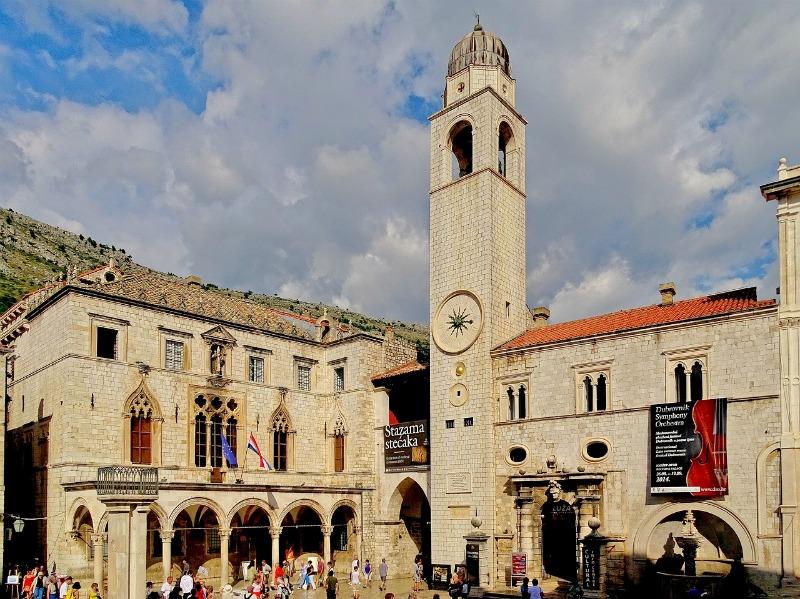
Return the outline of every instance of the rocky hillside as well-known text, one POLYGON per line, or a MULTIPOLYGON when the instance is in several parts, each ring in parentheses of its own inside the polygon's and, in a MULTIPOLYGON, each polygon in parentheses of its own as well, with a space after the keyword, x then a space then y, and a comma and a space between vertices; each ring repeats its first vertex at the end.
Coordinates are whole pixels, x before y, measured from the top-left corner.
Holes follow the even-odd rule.
MULTIPOLYGON (((134 262, 124 249, 58 228, 36 220, 13 210, 0 208, 0 313, 25 293, 59 277, 69 265, 74 265, 81 271, 107 262, 112 256, 123 273, 147 268, 134 262)), ((388 325, 393 328, 396 335, 425 347, 428 343, 428 329, 422 325, 373 318, 334 306, 281 297, 221 288, 208 282, 205 287, 220 293, 247 298, 272 307, 317 318, 326 309, 332 318, 351 324, 355 328, 366 332, 383 333, 388 325)), ((170 277, 175 275, 163 274, 170 277)))

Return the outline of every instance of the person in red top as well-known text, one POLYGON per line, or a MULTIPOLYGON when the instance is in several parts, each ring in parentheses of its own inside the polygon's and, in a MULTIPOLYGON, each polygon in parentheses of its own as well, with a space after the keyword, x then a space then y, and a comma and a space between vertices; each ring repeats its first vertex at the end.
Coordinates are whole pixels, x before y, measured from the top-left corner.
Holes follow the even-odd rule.
POLYGON ((274 588, 278 588, 278 583, 281 578, 283 578, 284 572, 283 568, 280 561, 275 567, 273 571, 273 584, 274 588))
POLYGON ((32 589, 33 583, 35 579, 34 570, 28 570, 23 578, 22 585, 23 597, 32 598, 32 589))

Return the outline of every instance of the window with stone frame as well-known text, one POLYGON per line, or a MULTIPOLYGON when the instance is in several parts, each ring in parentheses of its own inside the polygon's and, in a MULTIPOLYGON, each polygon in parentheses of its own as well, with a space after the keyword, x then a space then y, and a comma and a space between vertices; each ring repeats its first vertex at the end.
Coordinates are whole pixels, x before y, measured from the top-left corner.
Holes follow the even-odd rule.
POLYGON ((334 386, 334 391, 339 392, 343 391, 345 387, 345 370, 344 366, 338 366, 333 368, 334 386))
POLYGON ((708 356, 710 345, 664 351, 665 361, 666 382, 665 389, 667 402, 684 403, 697 401, 709 397, 708 356))
POLYGON ((240 403, 237 399, 218 395, 214 393, 199 393, 194 398, 192 405, 194 413, 194 463, 196 467, 203 467, 222 468, 227 464, 222 451, 222 435, 224 434, 233 454, 237 456, 237 426, 240 419, 240 403))
POLYGON ((290 464, 290 444, 291 422, 284 405, 281 405, 273 415, 271 423, 272 439, 272 448, 273 468, 277 471, 288 471, 290 464))
POLYGON ((526 384, 521 382, 509 383, 504 385, 505 398, 506 402, 506 410, 507 420, 520 420, 528 418, 528 390, 526 384))
POLYGON ((118 353, 118 330, 113 328, 98 326, 96 332, 96 356, 100 358, 113 359, 117 359, 118 353))
POLYGON ((255 356, 251 355, 249 358, 249 379, 251 382, 264 383, 264 358, 260 356, 255 356))
POLYGON ((182 341, 171 339, 165 339, 165 368, 171 370, 184 370, 184 365, 185 345, 182 341))
POLYGON ((334 472, 344 472, 345 468, 345 453, 347 429, 342 414, 339 412, 333 426, 333 446, 334 468, 334 472))
POLYGON ((219 529, 215 528, 205 528, 206 537, 206 541, 207 553, 211 555, 215 555, 220 553, 221 545, 221 538, 219 533, 219 529))
POLYGON ((138 415, 132 415, 130 420, 131 428, 130 434, 131 438, 130 444, 131 450, 131 462, 135 464, 152 464, 152 421, 149 415, 136 414, 138 415))
POLYGON ((585 413, 602 412, 611 409, 610 381, 612 360, 574 365, 573 370, 575 374, 576 413, 585 413))
POLYGON ((303 391, 311 391, 311 364, 305 363, 297 363, 296 367, 297 381, 297 389, 303 391))
POLYGON ((128 429, 128 437, 125 443, 125 451, 127 459, 134 464, 157 465, 160 451, 161 412, 157 402, 143 381, 127 399, 124 406, 128 429))

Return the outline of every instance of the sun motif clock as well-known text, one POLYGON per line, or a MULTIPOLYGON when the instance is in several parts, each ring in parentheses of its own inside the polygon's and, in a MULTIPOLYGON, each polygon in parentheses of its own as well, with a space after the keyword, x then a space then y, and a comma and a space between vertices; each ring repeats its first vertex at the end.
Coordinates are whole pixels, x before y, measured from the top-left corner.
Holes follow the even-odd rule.
POLYGON ((480 333, 483 322, 482 308, 479 300, 472 292, 462 290, 451 293, 441 303, 437 309, 432 324, 433 339, 438 348, 445 353, 452 354, 459 354, 468 349, 475 341, 480 333))

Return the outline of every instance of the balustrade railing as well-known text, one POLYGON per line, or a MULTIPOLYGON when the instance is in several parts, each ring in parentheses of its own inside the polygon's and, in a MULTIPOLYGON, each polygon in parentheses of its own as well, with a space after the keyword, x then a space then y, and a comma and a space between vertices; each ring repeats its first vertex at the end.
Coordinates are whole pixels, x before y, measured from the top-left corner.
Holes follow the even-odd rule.
POLYGON ((98 496, 111 495, 158 495, 158 468, 152 467, 119 466, 98 467, 96 490, 98 496))

